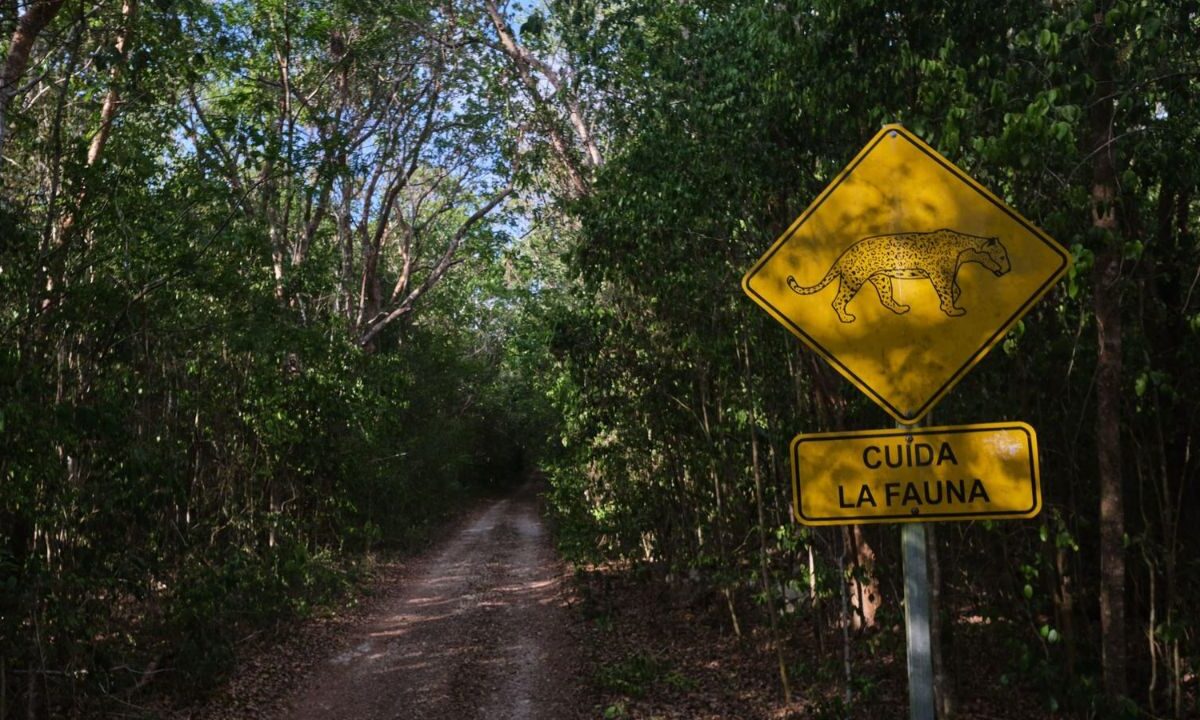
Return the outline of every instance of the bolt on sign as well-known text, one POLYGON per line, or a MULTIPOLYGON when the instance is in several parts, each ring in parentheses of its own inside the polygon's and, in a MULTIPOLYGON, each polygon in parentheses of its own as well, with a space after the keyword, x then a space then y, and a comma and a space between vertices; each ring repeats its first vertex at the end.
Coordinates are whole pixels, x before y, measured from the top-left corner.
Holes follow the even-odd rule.
POLYGON ((946 427, 916 428, 797 435, 791 445, 794 512, 799 522, 809 525, 987 519, 1017 519, 1037 516, 1042 504, 1036 435, 1032 427, 1019 421, 946 427))
POLYGON ((886 125, 743 277, 745 292, 901 423, 914 424, 979 361, 1066 272, 1072 259, 1063 247, 901 125, 886 125))

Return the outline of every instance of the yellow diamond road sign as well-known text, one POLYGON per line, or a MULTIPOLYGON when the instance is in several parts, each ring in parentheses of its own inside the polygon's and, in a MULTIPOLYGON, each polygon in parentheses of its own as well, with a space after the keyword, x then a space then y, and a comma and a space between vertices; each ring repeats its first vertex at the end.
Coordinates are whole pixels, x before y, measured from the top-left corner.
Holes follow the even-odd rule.
POLYGON ((743 290, 901 423, 916 423, 974 366, 1067 270, 1071 261, 1068 251, 902 126, 886 125, 743 277, 743 290))
POLYGON ((1022 422, 1008 422, 946 427, 881 430, 798 435, 791 445, 794 512, 800 523, 811 525, 949 520, 1030 518, 1038 514, 1042 504, 1036 435, 1032 427, 1022 422))

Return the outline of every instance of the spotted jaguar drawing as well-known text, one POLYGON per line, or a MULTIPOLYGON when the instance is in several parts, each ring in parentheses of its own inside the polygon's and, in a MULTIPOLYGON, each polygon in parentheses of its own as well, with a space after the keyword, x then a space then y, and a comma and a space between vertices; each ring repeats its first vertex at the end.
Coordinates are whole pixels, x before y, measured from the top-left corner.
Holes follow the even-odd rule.
POLYGON ((964 264, 973 262, 982 265, 998 277, 1012 269, 1007 250, 997 237, 981 237, 944 228, 931 232, 914 232, 873 236, 859 240, 844 251, 818 283, 811 286, 801 286, 791 274, 786 279, 791 290, 800 295, 810 295, 821 291, 836 280, 841 282, 831 305, 842 323, 853 323, 857 317, 847 311, 847 307, 867 281, 874 285, 882 306, 901 316, 912 308, 896 302, 892 280, 929 279, 938 297, 941 311, 951 317, 959 317, 967 312, 957 304, 961 293, 957 280, 958 271, 964 264))

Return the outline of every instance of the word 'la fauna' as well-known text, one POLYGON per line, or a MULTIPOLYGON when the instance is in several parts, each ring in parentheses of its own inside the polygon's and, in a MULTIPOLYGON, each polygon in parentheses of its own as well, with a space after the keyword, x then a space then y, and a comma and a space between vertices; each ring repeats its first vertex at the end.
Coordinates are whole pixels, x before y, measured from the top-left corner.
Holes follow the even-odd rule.
MULTIPOLYGON (((936 478, 920 481, 907 480, 883 482, 880 490, 880 483, 862 483, 855 497, 847 497, 846 486, 838 486, 839 505, 844 508, 878 507, 881 501, 888 507, 954 504, 969 504, 978 501, 991 502, 985 486, 980 478, 945 479, 936 478)), ((865 468, 875 471, 886 469, 937 467, 944 465, 958 466, 958 460, 949 442, 942 442, 938 448, 926 443, 900 442, 886 446, 870 445, 863 450, 862 461, 865 468)))

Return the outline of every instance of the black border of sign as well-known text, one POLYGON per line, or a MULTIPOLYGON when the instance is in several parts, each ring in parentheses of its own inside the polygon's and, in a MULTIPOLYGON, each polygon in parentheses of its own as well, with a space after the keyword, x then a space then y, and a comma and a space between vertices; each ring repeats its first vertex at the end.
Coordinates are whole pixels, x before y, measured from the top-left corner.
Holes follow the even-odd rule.
POLYGON ((853 431, 796 435, 791 444, 793 507, 797 520, 803 524, 826 525, 908 522, 925 522, 970 519, 1023 519, 1035 516, 1040 510, 1042 502, 1040 490, 1040 467, 1037 455, 1036 431, 1029 424, 1018 422, 1009 422, 960 426, 952 426, 921 428, 901 428, 872 431, 853 431), (973 513, 947 513, 876 515, 809 517, 803 514, 800 489, 799 449, 801 444, 853 439, 857 440, 896 437, 968 434, 996 431, 1019 431, 1025 434, 1029 456, 1029 464, 1032 504, 1028 510, 973 513))
POLYGON ((956 166, 900 125, 890 124, 885 126, 819 197, 783 234, 743 277, 743 290, 832 365, 897 420, 905 424, 915 424, 995 346, 999 341, 1066 272, 1071 262, 1071 255, 1060 245, 956 166), (799 229, 887 136, 893 132, 903 138, 1021 226, 1061 258, 1061 263, 1036 290, 1000 327, 995 333, 933 392, 923 405, 906 413, 885 400, 878 392, 837 359, 834 355, 788 316, 751 287, 751 280, 761 269, 795 234, 799 229))

